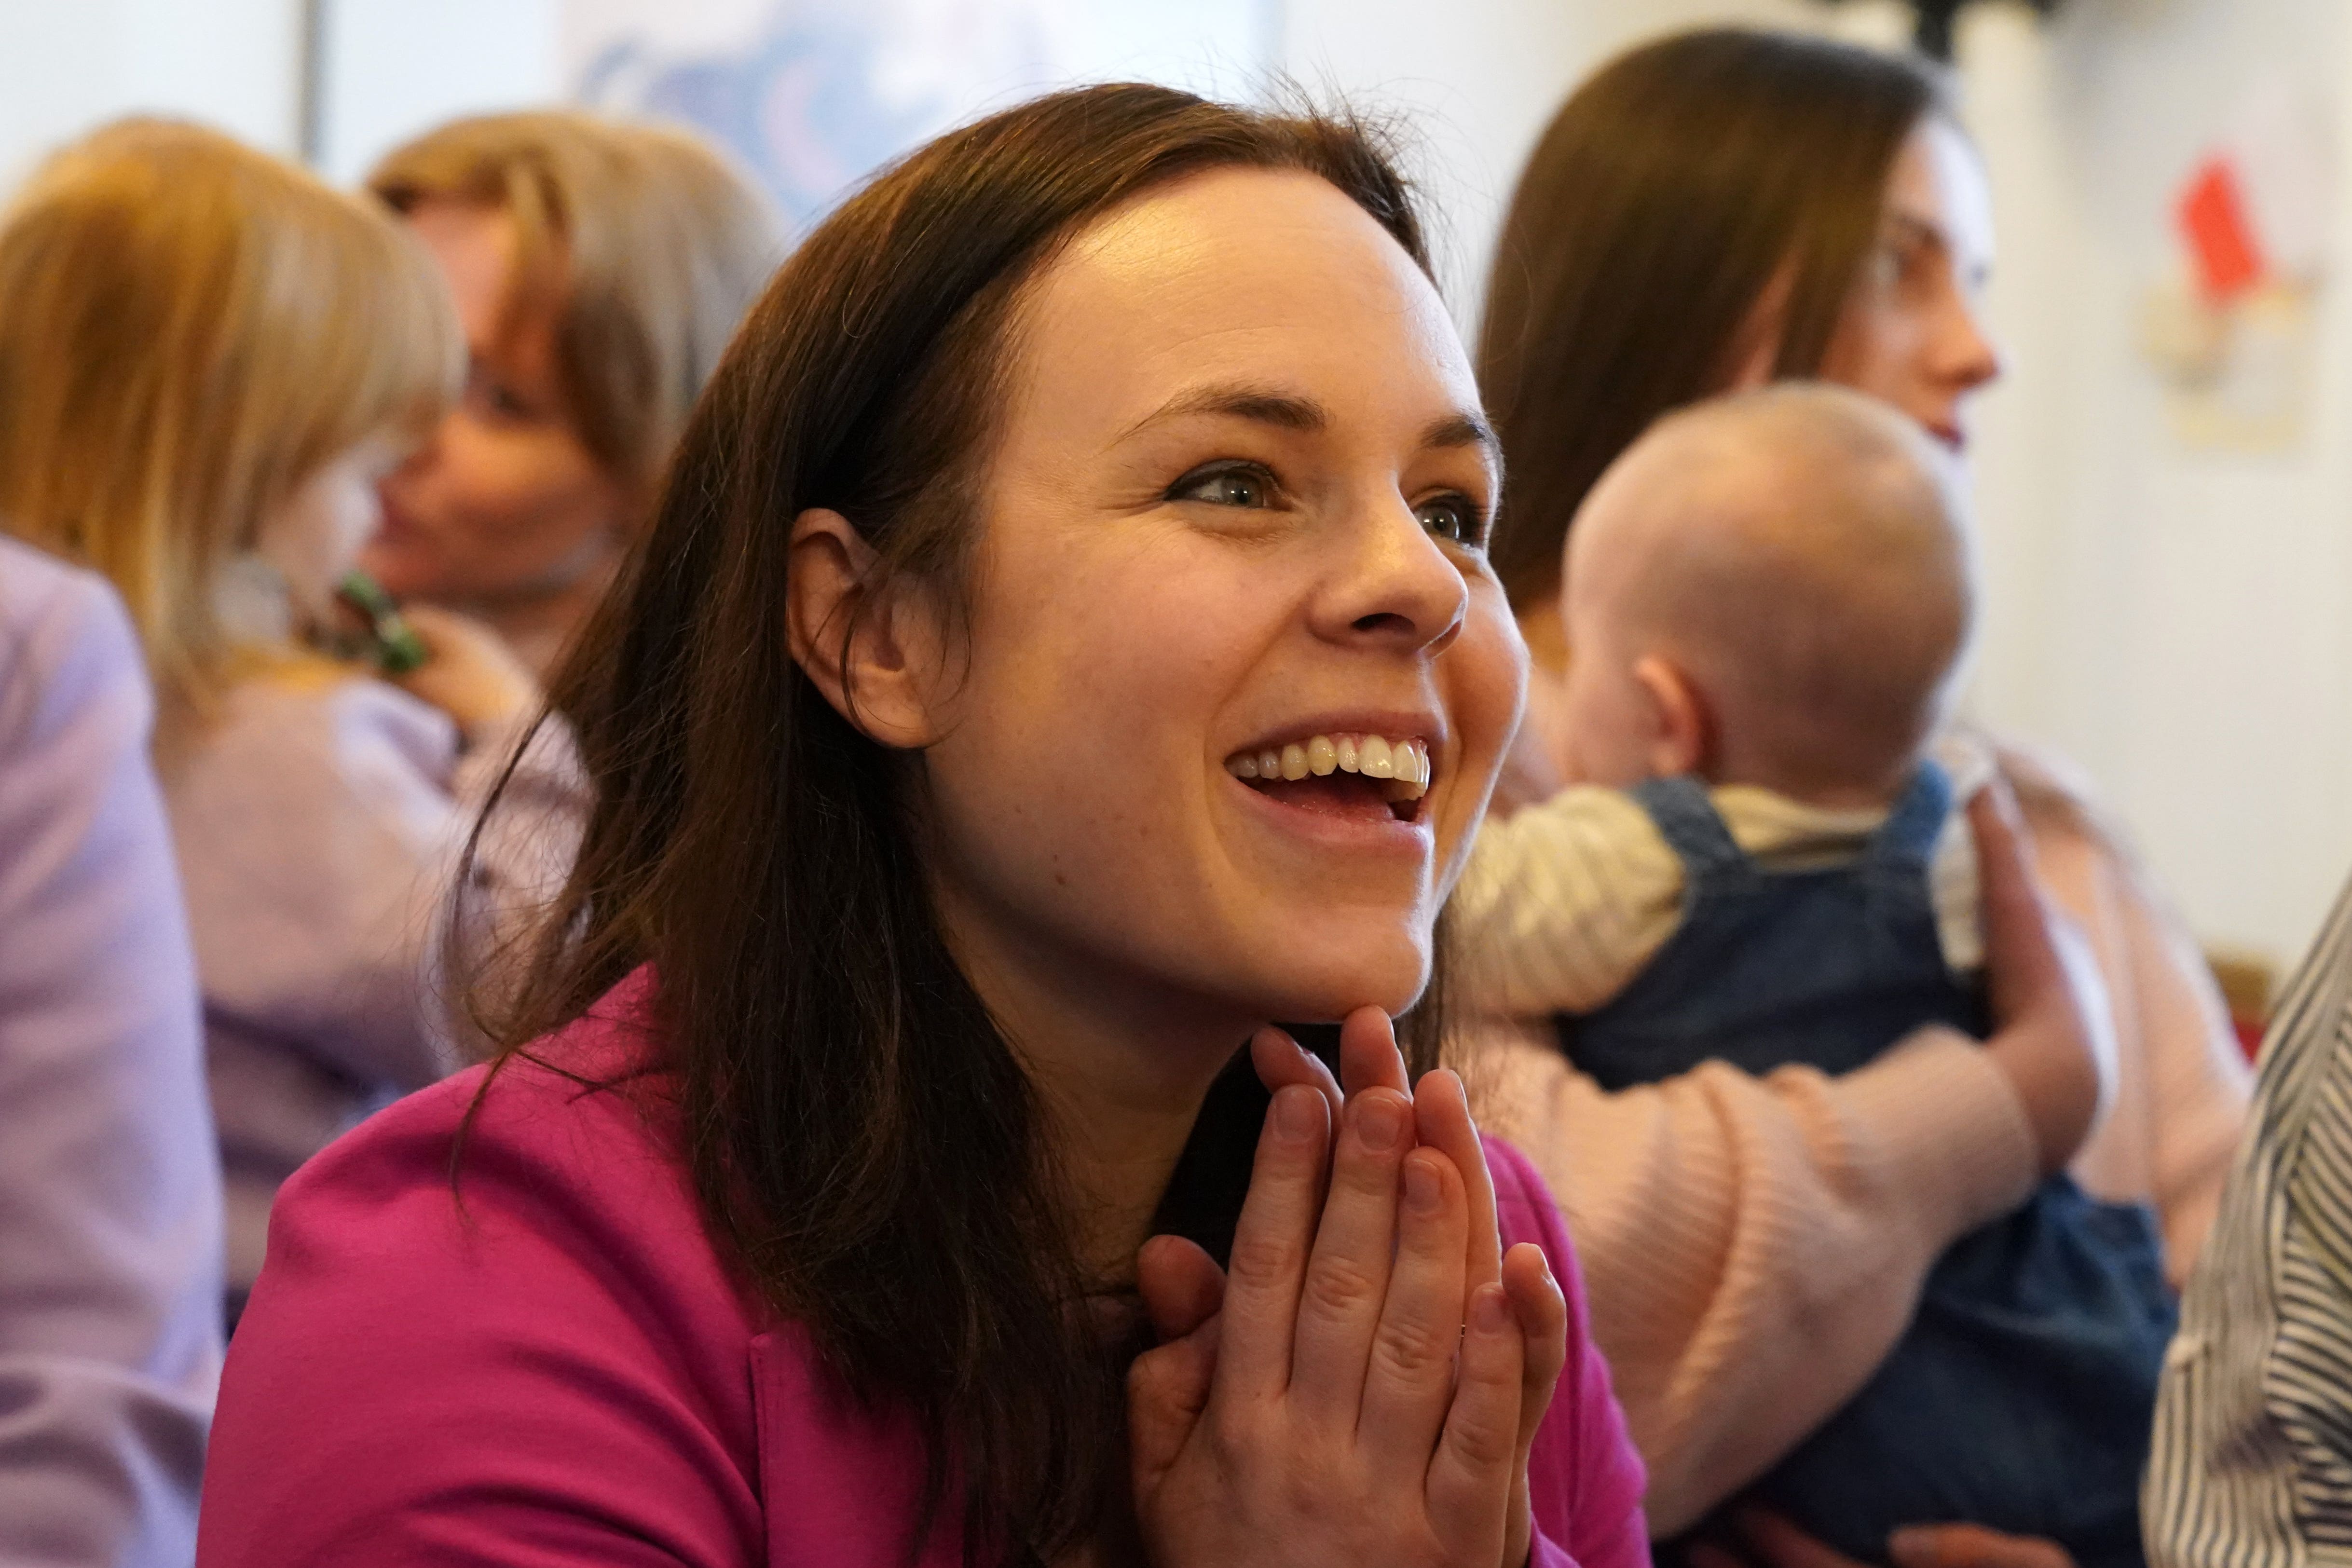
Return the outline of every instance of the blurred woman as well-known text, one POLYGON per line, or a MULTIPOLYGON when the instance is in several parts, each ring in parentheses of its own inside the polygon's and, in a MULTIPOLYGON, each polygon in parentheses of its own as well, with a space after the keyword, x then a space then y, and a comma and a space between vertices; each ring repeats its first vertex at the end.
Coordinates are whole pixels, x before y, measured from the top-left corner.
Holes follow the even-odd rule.
MULTIPOLYGON (((267 1217, 278 1183, 357 1116, 454 1067, 453 1030, 431 974, 436 910, 477 806, 541 702, 536 684, 489 632, 445 614, 417 619, 430 658, 394 685, 362 661, 322 653, 320 634, 341 627, 336 589, 379 521, 374 486, 429 431, 457 388, 460 347, 445 293, 420 246, 371 204, 335 193, 293 167, 195 127, 134 120, 66 149, 35 174, 0 227, 0 527, 108 577, 126 601, 159 694, 157 757, 190 909, 227 1197, 227 1292, 231 1317, 260 1267, 267 1217)), ((488 836, 477 890, 494 905, 511 890, 546 886, 562 836, 534 831, 520 805, 506 831, 488 836)), ((526 759, 517 801, 568 810, 571 778, 551 743, 526 759)))
POLYGON ((393 594, 459 609, 494 626, 529 667, 543 674, 610 582, 624 551, 641 529, 687 412, 753 297, 782 254, 769 207, 745 177, 712 149, 684 131, 615 121, 578 111, 547 110, 459 120, 392 152, 369 177, 368 189, 403 217, 436 262, 456 301, 470 360, 462 394, 426 438, 383 482, 385 525, 363 561, 393 594))
MULTIPOLYGON (((1966 449, 1969 402, 2000 370, 1979 308, 1991 255, 1989 195, 1980 162, 1934 78, 1915 63, 1823 41, 1733 29, 1677 35, 1622 56, 1571 96, 1539 142, 1514 195, 1496 256, 1480 347, 1481 384, 1511 457, 1510 497, 1495 558, 1538 664, 1512 792, 1522 801, 1549 792, 1538 758, 1568 650, 1558 631, 1559 571, 1569 524, 1601 471, 1662 413, 1713 394, 1792 376, 1840 381, 1895 403, 1956 452, 1966 449)), ((1528 1146, 1562 1197, 1593 1278, 1595 1320, 1653 1472, 1652 1524, 1672 1533, 1756 1476, 1857 1390, 1908 1319, 1927 1263, 1952 1239, 2013 1206, 2050 1152, 2024 1134, 2047 1082, 2042 1057, 1933 1033, 1843 1079, 1795 1071, 1757 1081, 1715 1063, 1655 1088, 1603 1097, 1540 1027, 1495 1030, 1481 1112, 1528 1146)), ((2194 945, 2117 839, 2041 762, 2002 750, 2053 894, 2087 929, 2115 1018, 2119 1068, 2112 1112, 2071 1164, 2097 1196, 2157 1207, 2176 1281, 2201 1245, 2244 1111, 2245 1071, 2194 945)))

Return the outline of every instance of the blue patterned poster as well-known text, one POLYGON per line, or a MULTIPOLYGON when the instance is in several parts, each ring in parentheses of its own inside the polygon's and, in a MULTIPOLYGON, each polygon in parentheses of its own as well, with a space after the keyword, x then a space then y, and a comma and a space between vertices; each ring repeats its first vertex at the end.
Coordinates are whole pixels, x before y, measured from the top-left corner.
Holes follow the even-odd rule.
POLYGON ((805 226, 874 168, 954 122, 1052 87, 1087 79, 1150 78, 1227 96, 1249 97, 1264 84, 1276 49, 1277 0, 564 0, 563 57, 576 97, 597 106, 685 120, 722 141, 760 174, 794 227, 805 226))

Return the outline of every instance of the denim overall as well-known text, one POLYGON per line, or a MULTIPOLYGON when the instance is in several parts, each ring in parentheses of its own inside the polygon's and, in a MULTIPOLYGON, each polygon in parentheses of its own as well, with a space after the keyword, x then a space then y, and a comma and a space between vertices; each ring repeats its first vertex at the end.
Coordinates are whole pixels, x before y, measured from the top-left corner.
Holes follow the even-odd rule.
MULTIPOLYGON (((1887 1532, 1901 1525, 1959 1520, 2060 1542, 2084 1568, 2124 1568, 2142 1562, 2137 1502, 2160 1362, 2177 1319, 2155 1228, 2146 1208, 2095 1203, 2063 1175, 2048 1178, 2020 1209, 1957 1241, 1932 1268, 1914 1322, 1856 1396, 1757 1484, 1756 1496, 1852 1557, 1884 1563, 1887 1532)), ((1701 783, 1688 778, 1647 782, 1633 792, 1685 866, 1686 889, 1682 925, 1625 992, 1592 1014, 1560 1020, 1562 1042, 1575 1063, 1611 1091, 1677 1075, 1714 1058, 1759 1074, 1795 1062, 1839 1074, 1864 1064, 1919 1025, 1942 1022, 1982 1038, 1989 1019, 1980 990, 1952 975, 1944 962, 1929 887, 1930 857, 1953 801, 1945 775, 1925 763, 1858 860, 1822 870, 1765 872, 1738 848, 1701 783)))

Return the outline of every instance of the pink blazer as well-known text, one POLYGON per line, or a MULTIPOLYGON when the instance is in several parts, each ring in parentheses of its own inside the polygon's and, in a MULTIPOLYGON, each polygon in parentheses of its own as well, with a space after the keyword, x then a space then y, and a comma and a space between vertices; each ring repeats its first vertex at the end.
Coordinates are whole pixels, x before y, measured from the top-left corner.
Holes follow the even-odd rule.
MULTIPOLYGON (((460 1564, 509 1568, 899 1564, 922 1468, 910 1431, 888 1416, 845 1406, 824 1389, 802 1332, 768 1320, 734 1288, 703 1230, 664 1117, 635 1092, 591 1092, 551 1069, 520 1061, 499 1078, 472 1129, 461 1168, 462 1209, 450 1192, 451 1140, 482 1079, 479 1068, 407 1097, 332 1145, 283 1186, 270 1221, 266 1265, 229 1353, 205 1480, 198 1566, 460 1564)), ((1642 1469, 1588 1332, 1581 1284, 1554 1204, 1518 1154, 1489 1143, 1506 1238, 1542 1244, 1571 1304, 1570 1361, 1531 1460, 1533 1499, 1543 1568, 1647 1568, 1642 1469)), ((641 1058, 642 972, 547 1045, 543 1054, 589 1077, 607 1075, 641 1058)), ((942 1567, 961 1561, 952 1531, 937 1531, 921 1561, 942 1567)))

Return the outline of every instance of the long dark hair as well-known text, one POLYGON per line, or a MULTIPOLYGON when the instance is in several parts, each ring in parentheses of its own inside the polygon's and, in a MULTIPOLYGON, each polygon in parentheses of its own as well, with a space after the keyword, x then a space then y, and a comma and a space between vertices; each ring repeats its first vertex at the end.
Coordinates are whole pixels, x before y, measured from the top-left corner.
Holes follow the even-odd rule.
POLYGON ((1923 64, 1826 40, 1727 27, 1684 33, 1633 50, 1609 64, 1569 98, 1538 144, 1516 190, 1494 257, 1478 356, 1482 393, 1510 459, 1509 504, 1491 559, 1517 608, 1554 594, 1570 520, 1603 470, 1660 414, 1723 389, 1735 371, 1741 334, 1768 289, 1785 277, 1775 376, 1814 375, 1878 233, 1886 181, 1904 141, 1945 99, 1923 64))
MULTIPOLYGON (((968 1558, 1026 1545, 1048 1555, 1098 1527, 1125 1488, 1120 1364, 1076 1310, 1082 1280, 1033 1085, 944 942, 927 890, 911 800, 921 758, 887 751, 843 719, 793 660, 784 633, 789 537, 796 514, 825 507, 847 517, 877 551, 876 579, 913 572, 956 597, 1024 284, 1085 225, 1130 197, 1195 172, 1226 166, 1304 170, 1327 180, 1368 211, 1426 272, 1423 235, 1402 182, 1373 135, 1349 120, 1230 108, 1157 87, 1122 84, 1045 97, 940 138, 885 172, 807 236, 752 312, 688 422, 653 527, 560 678, 555 703, 573 716, 596 799, 574 873, 548 919, 500 1040, 503 1063, 646 963, 657 976, 656 1074, 673 1098, 704 1221, 754 1296, 802 1326, 850 1394, 911 1411, 929 1442, 925 1518, 960 1500, 968 1558)), ((1433 1019, 1414 1033, 1411 1055, 1434 1059, 1433 1019)), ((1221 1082, 1218 1103, 1248 1103, 1221 1082)))

